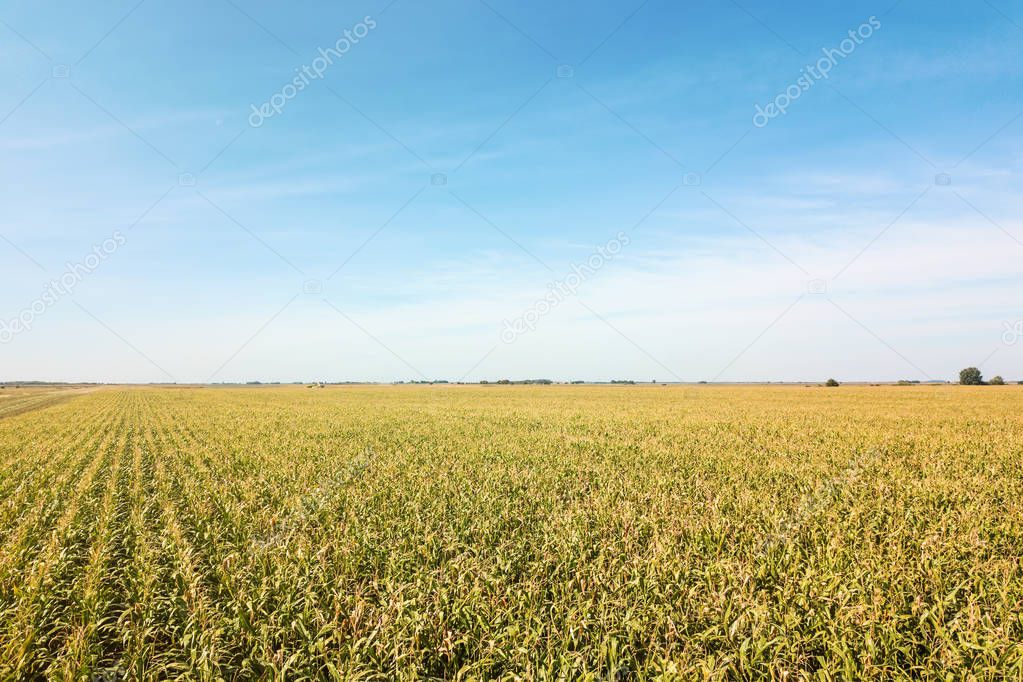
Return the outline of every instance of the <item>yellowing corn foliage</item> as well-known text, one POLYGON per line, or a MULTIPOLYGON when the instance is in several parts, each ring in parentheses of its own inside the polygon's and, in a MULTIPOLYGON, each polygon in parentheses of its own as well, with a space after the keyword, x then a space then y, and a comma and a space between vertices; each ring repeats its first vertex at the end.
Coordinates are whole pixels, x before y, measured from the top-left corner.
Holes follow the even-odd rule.
POLYGON ((1016 387, 804 387, 384 386, 309 388, 109 388, 74 394, 29 393, 0 400, 0 679, 526 679, 530 680, 757 679, 1020 679, 1023 675, 1023 390, 1016 387))

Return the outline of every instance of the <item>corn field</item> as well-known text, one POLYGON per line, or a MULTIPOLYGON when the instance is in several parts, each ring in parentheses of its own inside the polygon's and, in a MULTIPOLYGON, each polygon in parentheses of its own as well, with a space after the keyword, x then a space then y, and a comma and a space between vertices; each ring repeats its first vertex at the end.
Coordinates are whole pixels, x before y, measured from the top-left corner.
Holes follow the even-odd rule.
POLYGON ((324 390, 290 387, 139 387, 15 395, 0 400, 0 678, 81 680, 422 679, 630 680, 663 679, 1002 679, 1023 677, 1023 389, 1005 387, 431 386, 330 387, 324 390))

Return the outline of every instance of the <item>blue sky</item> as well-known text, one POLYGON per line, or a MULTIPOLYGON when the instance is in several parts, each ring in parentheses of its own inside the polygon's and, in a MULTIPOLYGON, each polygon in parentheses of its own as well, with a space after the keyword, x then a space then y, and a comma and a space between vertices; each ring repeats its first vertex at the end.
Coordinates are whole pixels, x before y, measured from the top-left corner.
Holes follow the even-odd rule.
POLYGON ((372 380, 520 378, 676 380, 947 379, 968 365, 1023 380, 1021 153, 1023 149, 1023 7, 1017 2, 825 2, 808 9, 778 2, 511 2, 507 0, 315 2, 112 0, 101 7, 23 0, 0 7, 0 203, 0 320, 0 377, 105 381, 372 380), (752 117, 873 17, 876 26, 764 126, 752 117), (363 35, 257 128, 250 115, 346 35, 363 35), (538 303, 620 232, 629 242, 539 314, 538 303), (69 292, 43 297, 44 289, 117 233, 122 243, 77 275, 69 292), (530 327, 509 342, 501 330, 533 311, 530 327))

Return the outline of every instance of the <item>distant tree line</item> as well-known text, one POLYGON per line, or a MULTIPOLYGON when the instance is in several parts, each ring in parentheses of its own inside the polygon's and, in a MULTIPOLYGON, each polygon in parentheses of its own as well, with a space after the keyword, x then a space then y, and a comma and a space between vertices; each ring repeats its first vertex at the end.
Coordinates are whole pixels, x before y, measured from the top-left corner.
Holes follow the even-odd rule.
MULTIPOLYGON (((989 381, 984 381, 981 371, 975 367, 970 367, 963 369, 960 373, 960 379, 959 383, 962 385, 1004 385, 1007 383, 1002 376, 998 375, 994 376, 989 381)), ((1023 384, 1023 380, 1017 383, 1023 384)))

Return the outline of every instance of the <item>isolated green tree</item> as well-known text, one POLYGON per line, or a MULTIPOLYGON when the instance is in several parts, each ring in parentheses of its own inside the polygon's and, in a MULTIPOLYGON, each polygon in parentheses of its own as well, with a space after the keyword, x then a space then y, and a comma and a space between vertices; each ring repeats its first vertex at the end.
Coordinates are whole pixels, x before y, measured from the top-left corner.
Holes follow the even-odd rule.
POLYGON ((979 369, 975 367, 970 367, 962 370, 960 373, 960 384, 965 385, 983 385, 983 380, 982 375, 979 369))
POLYGON ((825 385, 829 387, 836 387, 840 385, 838 381, 833 378, 829 378, 826 382, 825 385))
POLYGON ((999 375, 994 376, 988 383, 991 385, 1005 385, 1005 380, 999 375))

